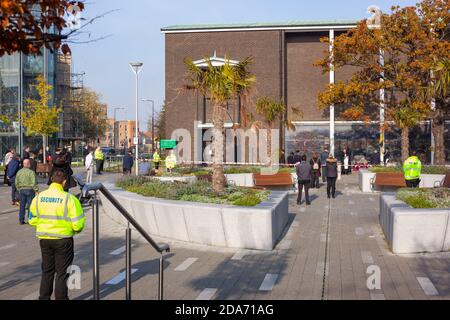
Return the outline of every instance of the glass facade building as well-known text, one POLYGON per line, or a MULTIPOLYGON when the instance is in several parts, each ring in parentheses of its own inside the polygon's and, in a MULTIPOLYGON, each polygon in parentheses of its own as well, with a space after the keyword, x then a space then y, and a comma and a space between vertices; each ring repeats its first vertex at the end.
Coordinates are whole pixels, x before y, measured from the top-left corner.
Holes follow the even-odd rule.
POLYGON ((55 84, 56 72, 55 67, 56 59, 56 55, 47 50, 42 50, 42 55, 26 55, 19 53, 12 55, 6 55, 0 58, 0 113, 2 120, 0 123, 0 153, 3 158, 8 148, 15 147, 18 153, 22 153, 24 146, 29 146, 34 150, 38 151, 42 146, 42 137, 27 137, 23 128, 19 125, 21 112, 26 104, 26 99, 31 98, 35 99, 38 98, 37 93, 34 87, 36 80, 39 75, 44 75, 46 82, 54 87, 51 93, 50 105, 54 104, 56 93, 55 84))

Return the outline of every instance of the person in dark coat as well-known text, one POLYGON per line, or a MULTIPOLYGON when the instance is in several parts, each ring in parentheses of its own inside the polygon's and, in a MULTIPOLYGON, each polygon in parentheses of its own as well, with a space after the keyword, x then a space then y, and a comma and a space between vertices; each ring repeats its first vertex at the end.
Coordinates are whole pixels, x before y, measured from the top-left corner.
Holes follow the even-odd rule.
POLYGON ((11 197, 12 205, 18 205, 18 194, 17 189, 15 184, 15 180, 17 172, 20 170, 20 158, 18 155, 14 155, 13 159, 9 162, 8 166, 7 175, 8 179, 11 184, 11 197))
POLYGON ((23 152, 23 159, 21 160, 25 160, 30 158, 30 147, 26 146, 23 152))
POLYGON ((319 178, 321 174, 321 161, 317 153, 314 153, 314 154, 311 160, 310 161, 311 169, 312 167, 311 172, 312 177, 311 179, 312 185, 311 183, 311 188, 315 188, 320 189, 319 178))
POLYGON ((327 183, 327 197, 330 198, 330 194, 334 199, 336 196, 336 182, 338 174, 337 164, 337 160, 330 154, 326 162, 327 183))
POLYGON ((129 149, 127 153, 124 157, 123 160, 123 174, 131 174, 131 172, 133 165, 134 161, 132 155, 132 153, 129 149))
POLYGON ((63 187, 64 187, 64 191, 68 192, 70 188, 77 186, 76 181, 72 178, 73 172, 71 166, 71 155, 67 154, 66 150, 61 150, 61 148, 57 148, 55 154, 52 158, 53 158, 52 162, 53 166, 49 178, 48 185, 52 184, 51 178, 54 172, 58 170, 64 172, 67 178, 66 183, 63 187))
POLYGON ((324 148, 320 155, 320 159, 322 167, 322 182, 326 183, 326 162, 329 155, 329 152, 327 148, 324 148))
POLYGON ((295 155, 294 156, 293 160, 294 164, 297 164, 301 162, 302 156, 301 157, 300 152, 301 151, 297 150, 295 155))
POLYGON ((297 204, 299 204, 300 205, 302 201, 302 197, 303 187, 305 188, 305 193, 306 205, 310 205, 309 192, 310 185, 311 181, 311 166, 308 162, 307 164, 307 158, 305 154, 301 158, 301 163, 296 165, 296 170, 298 182, 298 193, 297 204))
POLYGON ((30 165, 30 169, 36 173, 37 167, 37 161, 35 160, 36 156, 35 153, 31 152, 30 152, 30 159, 29 157, 30 165))
POLYGON ((287 161, 289 165, 293 165, 295 164, 294 159, 294 152, 291 152, 287 159, 287 161))
POLYGON ((344 149, 341 156, 342 172, 343 175, 346 175, 351 174, 352 167, 351 166, 351 160, 350 151, 346 148, 344 148, 344 149))

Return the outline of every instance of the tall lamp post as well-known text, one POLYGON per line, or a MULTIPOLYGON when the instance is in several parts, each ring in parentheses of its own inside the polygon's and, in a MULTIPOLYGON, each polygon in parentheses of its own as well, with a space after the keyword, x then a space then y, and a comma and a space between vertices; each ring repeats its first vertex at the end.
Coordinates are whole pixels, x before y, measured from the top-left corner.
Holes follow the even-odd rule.
POLYGON ((116 111, 118 110, 122 110, 126 109, 121 107, 117 107, 113 109, 114 111, 113 134, 113 147, 115 151, 116 147, 116 139, 115 141, 116 136, 115 131, 116 133, 116 111))
POLYGON ((135 164, 136 162, 136 176, 138 176, 139 172, 139 139, 138 118, 138 113, 139 97, 138 76, 142 69, 143 65, 143 63, 139 62, 135 63, 130 63, 130 66, 136 77, 136 117, 135 132, 134 143, 136 147, 135 164))
POLYGON ((154 128, 155 130, 154 121, 154 100, 148 99, 142 99, 142 101, 147 102, 151 102, 152 104, 152 129, 151 127, 152 133, 152 153, 156 152, 155 151, 155 133, 154 128))

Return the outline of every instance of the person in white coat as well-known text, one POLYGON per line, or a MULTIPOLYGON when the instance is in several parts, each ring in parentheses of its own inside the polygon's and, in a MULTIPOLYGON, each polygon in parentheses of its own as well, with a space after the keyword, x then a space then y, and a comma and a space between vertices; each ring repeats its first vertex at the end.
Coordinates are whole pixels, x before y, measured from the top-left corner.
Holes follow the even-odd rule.
POLYGON ((93 150, 89 150, 89 152, 85 159, 85 167, 87 171, 86 183, 92 183, 93 174, 94 170, 94 154, 93 150))

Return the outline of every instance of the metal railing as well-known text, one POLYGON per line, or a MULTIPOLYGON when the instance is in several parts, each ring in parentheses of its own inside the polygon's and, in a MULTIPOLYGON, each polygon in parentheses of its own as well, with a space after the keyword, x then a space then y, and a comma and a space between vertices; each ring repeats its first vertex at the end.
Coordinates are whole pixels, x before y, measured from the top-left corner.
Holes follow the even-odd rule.
POLYGON ((100 300, 99 267, 99 202, 97 192, 100 191, 106 198, 120 213, 127 221, 126 236, 126 250, 125 254, 126 260, 126 270, 125 274, 126 278, 126 300, 131 300, 131 229, 130 225, 134 227, 141 235, 157 252, 161 254, 159 264, 159 272, 158 295, 159 300, 163 300, 164 262, 164 252, 170 252, 170 246, 164 243, 159 244, 154 241, 142 227, 114 197, 101 183, 94 183, 92 184, 87 184, 83 186, 83 198, 89 195, 90 191, 94 191, 92 204, 93 214, 93 298, 95 300, 100 300))

